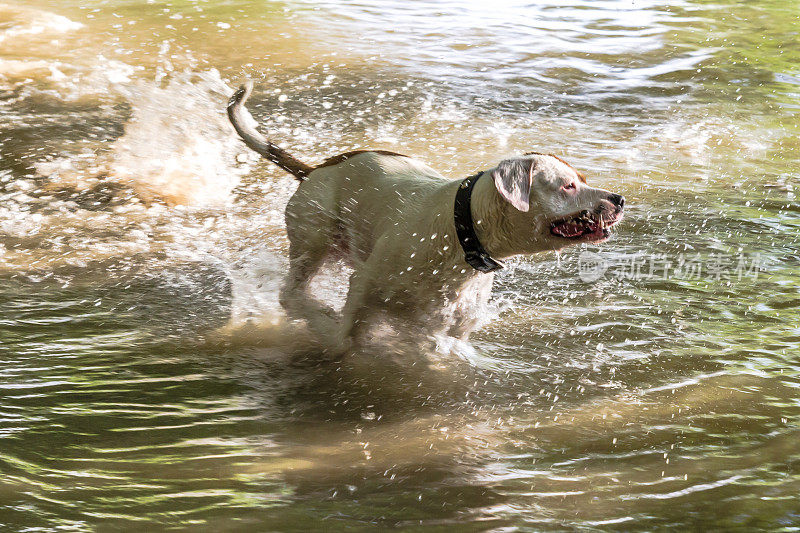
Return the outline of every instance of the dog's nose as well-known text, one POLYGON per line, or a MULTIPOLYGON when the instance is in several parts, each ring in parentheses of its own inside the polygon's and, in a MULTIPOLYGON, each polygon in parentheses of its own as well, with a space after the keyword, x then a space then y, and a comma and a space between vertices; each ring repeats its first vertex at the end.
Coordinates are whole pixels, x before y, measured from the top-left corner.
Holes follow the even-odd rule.
POLYGON ((624 207, 625 199, 622 195, 613 193, 609 197, 609 201, 616 205, 617 206, 621 209, 624 207))

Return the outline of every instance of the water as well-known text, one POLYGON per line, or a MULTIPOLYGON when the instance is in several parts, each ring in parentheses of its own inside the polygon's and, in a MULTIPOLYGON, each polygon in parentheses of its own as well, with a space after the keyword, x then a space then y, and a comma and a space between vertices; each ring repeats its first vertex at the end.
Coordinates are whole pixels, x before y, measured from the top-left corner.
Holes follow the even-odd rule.
MULTIPOLYGON (((403 529, 435 530, 796 529, 800 526, 800 436, 797 199, 800 21, 796 3, 593 1, 402 2, 86 1, 26 0, 0 4, 0 437, 0 525, 11 531, 162 529, 236 530, 403 529), (274 138, 311 163, 344 150, 373 146, 413 154, 456 179, 512 154, 533 150, 557 152, 587 173, 589 181, 627 196, 627 217, 610 243, 516 260, 496 284, 492 318, 467 346, 439 338, 440 350, 396 353, 392 347, 333 365, 315 363, 318 349, 301 326, 284 320, 275 297, 287 260, 282 210, 295 182, 242 147, 224 120, 225 97, 247 76, 258 81, 251 109, 274 138)), ((344 275, 335 264, 314 289, 335 304, 341 302, 344 275)))

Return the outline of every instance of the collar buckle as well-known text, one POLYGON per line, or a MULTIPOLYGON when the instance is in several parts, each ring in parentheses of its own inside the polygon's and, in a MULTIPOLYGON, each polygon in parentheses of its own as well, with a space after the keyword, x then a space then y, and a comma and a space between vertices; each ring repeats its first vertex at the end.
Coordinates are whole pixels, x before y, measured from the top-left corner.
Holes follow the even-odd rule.
POLYGON ((465 261, 476 270, 483 273, 493 272, 504 268, 503 264, 491 258, 488 254, 472 250, 465 252, 465 261))

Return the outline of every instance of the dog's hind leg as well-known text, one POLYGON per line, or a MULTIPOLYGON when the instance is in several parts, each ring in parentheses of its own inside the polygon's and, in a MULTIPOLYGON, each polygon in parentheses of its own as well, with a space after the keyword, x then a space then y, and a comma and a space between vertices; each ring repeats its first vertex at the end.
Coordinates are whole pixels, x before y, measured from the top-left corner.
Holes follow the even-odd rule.
POLYGON ((334 356, 341 356, 349 351, 359 349, 366 339, 367 333, 375 318, 382 310, 385 304, 379 295, 380 291, 376 290, 381 281, 385 276, 380 268, 384 262, 380 243, 367 260, 356 269, 350 277, 348 292, 338 329, 328 349, 329 353, 334 356))
POLYGON ((312 228, 301 230, 295 228, 288 231, 290 240, 290 263, 289 270, 279 296, 279 301, 289 317, 306 320, 310 329, 320 336, 329 336, 336 328, 336 314, 334 310, 315 299, 308 294, 308 284, 324 262, 329 250, 331 236, 329 231, 312 228))
POLYGON ((351 275, 347 297, 342 312, 342 318, 338 328, 329 345, 328 352, 335 357, 340 357, 350 350, 358 348, 362 341, 367 329, 367 317, 376 310, 367 308, 366 302, 371 286, 368 275, 363 272, 356 271, 351 275))

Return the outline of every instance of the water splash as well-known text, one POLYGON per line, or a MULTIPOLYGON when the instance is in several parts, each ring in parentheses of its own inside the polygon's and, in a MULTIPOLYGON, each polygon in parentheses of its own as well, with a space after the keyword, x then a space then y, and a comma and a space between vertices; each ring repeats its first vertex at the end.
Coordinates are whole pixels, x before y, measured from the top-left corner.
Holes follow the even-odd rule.
POLYGON ((233 91, 222 81, 216 69, 200 73, 185 72, 173 76, 162 86, 144 81, 116 86, 118 92, 131 107, 131 118, 125 126, 125 132, 96 158, 73 158, 37 163, 36 168, 40 175, 49 177, 61 185, 82 189, 92 185, 99 178, 130 187, 140 199, 149 202, 160 200, 172 205, 219 206, 229 201, 231 191, 249 170, 253 156, 244 152, 224 113, 226 97, 233 91))

